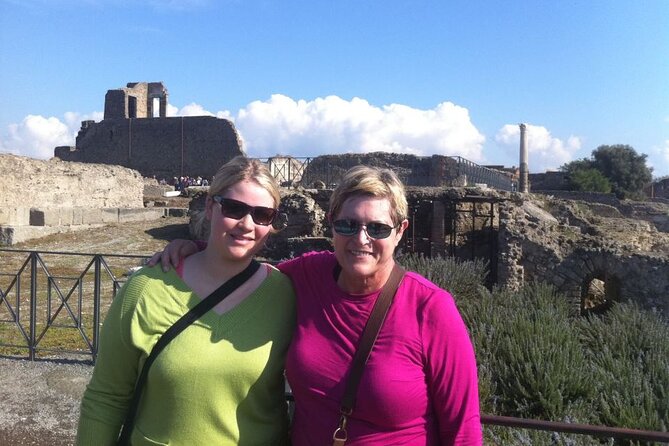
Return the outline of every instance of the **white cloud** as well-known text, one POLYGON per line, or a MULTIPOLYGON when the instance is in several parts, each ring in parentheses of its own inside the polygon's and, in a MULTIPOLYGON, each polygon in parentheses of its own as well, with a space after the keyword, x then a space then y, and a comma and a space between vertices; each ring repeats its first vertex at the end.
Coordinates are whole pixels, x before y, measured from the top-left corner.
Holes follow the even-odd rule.
MULTIPOLYGON (((207 116, 228 117, 226 116, 220 116, 213 113, 205 109, 201 105, 194 103, 192 103, 180 108, 168 103, 166 113, 168 117, 193 116, 207 116)), ((220 114, 224 112, 219 112, 220 114)))
MULTIPOLYGON (((569 136, 566 141, 553 137, 548 129, 542 126, 527 125, 526 129, 528 150, 528 162, 530 172, 543 172, 547 170, 553 170, 572 160, 577 151, 581 148, 581 141, 579 137, 575 136, 569 136)), ((496 135, 495 140, 499 145, 504 146, 505 150, 511 155, 512 154, 518 159, 520 135, 520 130, 518 125, 512 124, 507 124, 500 129, 496 135)))
POLYGON ((46 118, 38 115, 27 115, 20 124, 10 124, 7 129, 8 134, 0 143, 0 152, 7 152, 19 155, 37 158, 48 158, 53 157, 54 147, 61 145, 71 145, 74 140, 69 128, 65 124, 55 117, 46 118))
POLYGON ((19 123, 10 124, 7 128, 7 132, 0 141, 0 152, 6 152, 34 158, 47 159, 53 157, 55 146, 73 146, 82 120, 100 120, 104 117, 102 112, 94 112, 90 114, 82 114, 74 112, 66 112, 61 120, 55 117, 44 117, 40 115, 28 115, 19 123))
POLYGON ((448 102, 442 103, 429 110, 421 110, 398 104, 377 107, 358 97, 348 101, 335 96, 317 98, 312 101, 295 100, 283 95, 276 94, 266 101, 255 101, 239 111, 234 121, 245 142, 247 153, 252 156, 269 156, 279 154, 288 154, 294 156, 311 156, 336 153, 384 151, 426 155, 437 154, 462 156, 473 161, 483 161, 482 146, 485 138, 471 122, 468 110, 448 102))
POLYGON ((647 165, 653 168, 653 177, 663 177, 669 175, 669 139, 664 141, 664 146, 657 146, 653 147, 647 159, 647 165))

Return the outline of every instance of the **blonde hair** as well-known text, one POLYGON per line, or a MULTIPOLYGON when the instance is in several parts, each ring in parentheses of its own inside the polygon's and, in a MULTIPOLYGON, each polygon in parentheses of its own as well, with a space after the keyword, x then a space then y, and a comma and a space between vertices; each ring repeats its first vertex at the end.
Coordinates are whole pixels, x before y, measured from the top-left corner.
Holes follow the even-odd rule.
POLYGON ((259 160, 245 157, 240 155, 234 158, 219 168, 215 175, 209 188, 208 196, 220 195, 236 184, 243 181, 253 181, 269 192, 274 201, 274 207, 278 208, 281 199, 278 184, 265 165, 259 160))
POLYGON ((391 207, 391 219, 396 226, 408 217, 408 206, 404 186, 395 173, 389 169, 359 165, 348 170, 340 183, 331 194, 329 211, 332 218, 336 218, 346 200, 356 196, 366 196, 389 200, 391 207))

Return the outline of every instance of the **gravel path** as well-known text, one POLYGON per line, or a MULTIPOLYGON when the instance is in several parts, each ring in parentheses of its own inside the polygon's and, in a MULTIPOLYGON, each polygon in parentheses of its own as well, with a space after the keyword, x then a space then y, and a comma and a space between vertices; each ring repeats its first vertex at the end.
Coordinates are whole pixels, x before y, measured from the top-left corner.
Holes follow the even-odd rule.
POLYGON ((0 445, 34 445, 45 446, 74 445, 80 400, 85 387, 89 380, 93 369, 91 365, 73 362, 43 360, 33 361, 4 358, 0 358, 0 445))

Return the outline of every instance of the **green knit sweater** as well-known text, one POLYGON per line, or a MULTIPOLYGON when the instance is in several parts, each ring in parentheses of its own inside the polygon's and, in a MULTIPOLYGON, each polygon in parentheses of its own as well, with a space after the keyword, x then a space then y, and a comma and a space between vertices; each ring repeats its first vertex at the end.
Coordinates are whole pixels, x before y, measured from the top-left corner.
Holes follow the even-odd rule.
MULTIPOLYGON (((210 311, 178 335, 159 355, 149 371, 131 440, 133 445, 280 445, 286 442, 288 426, 283 377, 284 359, 295 324, 295 299, 292 287, 286 276, 272 268, 269 275, 254 292, 233 309, 222 315, 210 311)), ((173 270, 165 273, 158 267, 142 269, 131 277, 111 305, 100 336, 100 349, 93 375, 83 397, 76 444, 101 446, 115 443, 133 393, 135 382, 143 364, 157 340, 167 329, 200 300, 173 270)))

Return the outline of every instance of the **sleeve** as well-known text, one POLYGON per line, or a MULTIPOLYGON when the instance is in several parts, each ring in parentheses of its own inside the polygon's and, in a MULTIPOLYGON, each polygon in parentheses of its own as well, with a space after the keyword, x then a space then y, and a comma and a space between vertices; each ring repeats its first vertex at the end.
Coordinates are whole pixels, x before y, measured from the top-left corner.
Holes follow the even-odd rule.
POLYGON ((103 446, 116 444, 117 439, 132 397, 142 355, 142 351, 131 344, 132 321, 137 301, 136 287, 132 286, 135 279, 134 275, 113 300, 101 330, 99 351, 92 377, 83 396, 77 434, 77 445, 103 446))
POLYGON ((295 275, 297 271, 300 264, 299 257, 290 260, 286 260, 281 262, 277 265, 276 264, 277 269, 292 279, 295 275))
POLYGON ((477 368, 474 350, 466 327, 451 295, 440 289, 432 295, 426 304, 425 317, 421 325, 421 333, 426 364, 426 371, 429 396, 438 421, 441 445, 482 445, 482 432, 480 420, 477 368))

